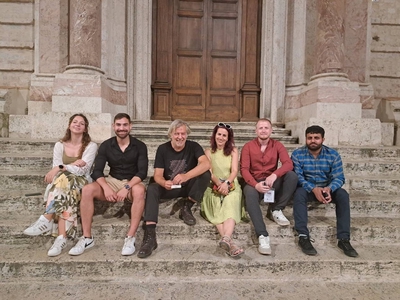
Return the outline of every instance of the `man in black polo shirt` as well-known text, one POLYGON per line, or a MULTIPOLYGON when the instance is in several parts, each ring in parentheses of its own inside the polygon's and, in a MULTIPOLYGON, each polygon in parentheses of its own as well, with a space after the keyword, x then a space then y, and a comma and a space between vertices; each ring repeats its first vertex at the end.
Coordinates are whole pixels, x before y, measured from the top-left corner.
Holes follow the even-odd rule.
POLYGON ((82 190, 82 194, 80 206, 83 234, 77 243, 69 252, 70 255, 80 255, 87 249, 94 245, 94 241, 91 231, 92 218, 94 213, 94 199, 112 202, 120 202, 127 198, 132 202, 130 227, 127 233, 121 255, 132 255, 135 250, 135 235, 144 209, 145 201, 145 186, 142 181, 147 177, 148 161, 147 148, 145 144, 134 137, 130 136, 131 124, 130 116, 124 113, 118 113, 114 119, 113 128, 116 136, 104 141, 100 146, 94 164, 94 169, 92 175, 94 182, 85 186, 82 190), (110 168, 109 176, 105 177, 103 171, 107 162, 110 168))

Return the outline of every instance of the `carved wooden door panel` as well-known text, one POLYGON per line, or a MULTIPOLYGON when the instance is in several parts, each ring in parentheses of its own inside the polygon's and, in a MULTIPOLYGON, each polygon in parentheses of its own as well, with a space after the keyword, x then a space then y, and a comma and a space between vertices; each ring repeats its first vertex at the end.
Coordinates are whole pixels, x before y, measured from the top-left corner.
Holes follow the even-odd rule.
POLYGON ((242 119, 253 119, 258 117, 259 97, 259 76, 257 67, 259 29, 251 18, 255 19, 257 26, 259 19, 259 1, 255 0, 172 0, 168 1, 154 0, 153 5, 153 107, 153 119, 178 119, 205 121, 238 121, 242 119), (248 43, 254 43, 251 48, 248 43), (247 97, 250 90, 251 97, 247 97))

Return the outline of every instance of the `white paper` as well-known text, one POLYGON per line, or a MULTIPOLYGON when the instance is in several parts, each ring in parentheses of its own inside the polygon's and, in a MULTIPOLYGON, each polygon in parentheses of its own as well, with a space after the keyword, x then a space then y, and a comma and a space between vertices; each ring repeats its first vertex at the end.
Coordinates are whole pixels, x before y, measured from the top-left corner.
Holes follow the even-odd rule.
POLYGON ((274 196, 275 192, 274 189, 271 188, 270 190, 265 193, 264 194, 264 202, 267 203, 274 203, 274 196))

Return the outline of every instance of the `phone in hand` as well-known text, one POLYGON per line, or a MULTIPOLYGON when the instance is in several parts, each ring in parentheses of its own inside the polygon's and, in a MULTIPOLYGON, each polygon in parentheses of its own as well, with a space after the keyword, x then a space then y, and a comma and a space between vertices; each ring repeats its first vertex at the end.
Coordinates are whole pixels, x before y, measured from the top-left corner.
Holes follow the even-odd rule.
POLYGON ((328 198, 328 193, 324 191, 322 191, 322 194, 325 199, 328 198))

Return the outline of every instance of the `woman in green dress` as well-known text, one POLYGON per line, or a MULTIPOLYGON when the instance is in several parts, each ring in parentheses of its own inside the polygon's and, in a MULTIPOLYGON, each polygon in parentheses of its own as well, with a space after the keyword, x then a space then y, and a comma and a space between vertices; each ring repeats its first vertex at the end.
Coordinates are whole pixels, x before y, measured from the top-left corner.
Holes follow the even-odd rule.
POLYGON ((212 175, 210 185, 205 192, 201 206, 201 212, 203 217, 211 223, 215 225, 222 238, 218 244, 232 257, 242 254, 244 250, 233 242, 232 235, 236 224, 239 223, 244 215, 244 209, 242 203, 242 191, 238 182, 237 178, 239 159, 238 149, 234 145, 234 136, 232 128, 229 124, 219 123, 214 127, 210 142, 211 147, 205 150, 206 157, 210 158, 212 175))

